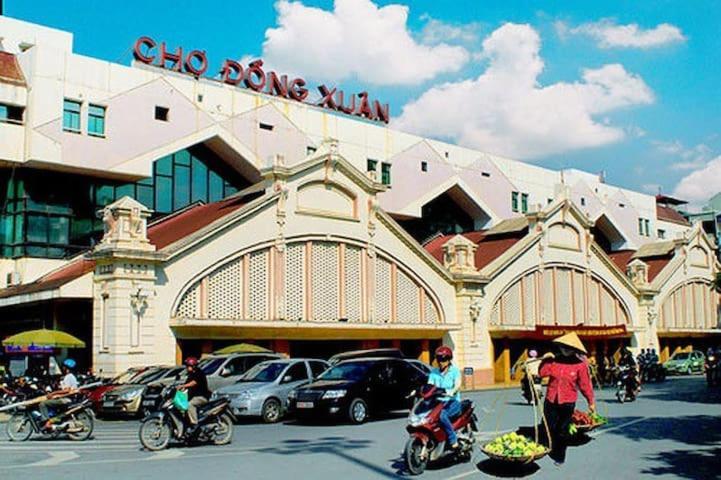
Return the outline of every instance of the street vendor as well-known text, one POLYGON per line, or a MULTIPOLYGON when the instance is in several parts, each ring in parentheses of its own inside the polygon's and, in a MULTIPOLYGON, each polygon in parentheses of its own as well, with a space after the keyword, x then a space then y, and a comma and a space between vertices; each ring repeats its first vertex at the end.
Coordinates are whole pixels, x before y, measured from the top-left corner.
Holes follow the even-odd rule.
POLYGON ((50 431, 53 427, 50 411, 64 406, 71 401, 65 397, 73 393, 78 389, 78 382, 73 372, 76 366, 76 362, 72 359, 68 358, 63 363, 62 368, 64 375, 60 383, 59 390, 52 392, 47 395, 48 400, 39 405, 40 411, 46 421, 44 428, 50 431))
POLYGON ((551 436, 551 451, 549 455, 554 461, 556 465, 562 465, 565 460, 569 429, 579 390, 586 399, 591 412, 595 412, 595 403, 594 394, 586 358, 587 351, 576 333, 572 332, 552 340, 556 353, 545 353, 539 371, 541 378, 549 378, 546 399, 544 405, 544 414, 551 436))

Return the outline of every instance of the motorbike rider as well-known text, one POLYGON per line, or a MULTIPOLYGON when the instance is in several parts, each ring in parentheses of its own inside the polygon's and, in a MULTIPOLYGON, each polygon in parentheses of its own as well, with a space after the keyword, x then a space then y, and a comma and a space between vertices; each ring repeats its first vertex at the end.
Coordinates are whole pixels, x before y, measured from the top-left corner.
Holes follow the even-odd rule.
POLYGON ((48 400, 39 404, 39 409, 46 421, 44 428, 49 430, 53 428, 50 412, 51 408, 54 411, 70 403, 70 400, 66 397, 78 390, 78 381, 73 372, 76 366, 75 360, 68 358, 62 363, 62 369, 64 376, 59 385, 59 390, 52 392, 47 395, 48 400))
POLYGON ((456 449, 459 447, 457 437, 452 425, 451 419, 458 416, 461 412, 460 394, 461 380, 461 374, 459 369, 451 363, 453 356, 453 351, 448 346, 439 346, 434 353, 438 364, 438 368, 433 369, 428 379, 428 383, 437 387, 445 390, 446 394, 440 400, 445 404, 440 415, 440 423, 446 435, 451 448, 456 449))
POLYGON ((184 363, 187 369, 187 382, 179 387, 180 389, 187 390, 189 400, 187 414, 188 419, 191 426, 188 432, 190 434, 197 425, 198 421, 197 408, 207 403, 210 396, 210 392, 208 388, 208 384, 206 375, 198 366, 198 360, 194 357, 187 357, 184 363))
POLYGON ((552 340, 558 353, 557 355, 550 352, 545 354, 539 370, 539 376, 549 378, 546 399, 544 405, 544 415, 551 434, 551 445, 552 449, 549 455, 557 465, 563 464, 565 460, 569 428, 579 390, 586 399, 591 412, 595 412, 595 399, 587 361, 585 360, 586 350, 584 346, 576 333, 572 332, 552 340))

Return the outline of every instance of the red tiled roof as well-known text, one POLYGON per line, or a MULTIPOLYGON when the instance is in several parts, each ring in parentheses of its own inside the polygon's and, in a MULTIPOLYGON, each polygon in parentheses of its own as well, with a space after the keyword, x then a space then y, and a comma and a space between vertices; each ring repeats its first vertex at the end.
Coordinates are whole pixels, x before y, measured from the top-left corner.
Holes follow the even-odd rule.
POLYGON ((217 202, 206 204, 201 204, 175 214, 162 218, 148 227, 148 237, 150 241, 159 250, 197 231, 218 219, 231 213, 244 206, 247 202, 247 197, 233 197, 217 202))
MULTIPOLYGON (((519 231, 507 234, 487 235, 487 231, 480 231, 468 232, 461 234, 466 238, 470 240, 478 246, 475 255, 475 268, 482 269, 508 250, 527 234, 527 229, 519 231)), ((424 247, 432 256, 442 263, 443 261, 443 251, 442 246, 455 235, 446 235, 438 237, 427 243, 424 247)))
MULTIPOLYGON (((649 266, 648 281, 652 282, 663 269, 670 261, 673 257, 673 253, 670 254, 650 257, 645 257, 640 259, 649 266)), ((624 273, 626 272, 628 263, 630 263, 635 252, 634 250, 619 250, 621 251, 612 252, 608 254, 613 261, 624 273)))
POLYGON ((664 206, 657 204, 656 207, 657 218, 660 220, 676 223, 687 226, 690 226, 690 224, 686 218, 673 208, 664 206))
POLYGON ((25 85, 25 78, 15 56, 9 52, 0 52, 0 82, 10 83, 22 85, 25 85))
POLYGON ((92 271, 95 266, 95 261, 85 258, 81 258, 71 262, 56 270, 49 273, 30 283, 13 286, 0 290, 0 298, 4 298, 19 295, 32 293, 41 291, 52 290, 70 282, 92 271))

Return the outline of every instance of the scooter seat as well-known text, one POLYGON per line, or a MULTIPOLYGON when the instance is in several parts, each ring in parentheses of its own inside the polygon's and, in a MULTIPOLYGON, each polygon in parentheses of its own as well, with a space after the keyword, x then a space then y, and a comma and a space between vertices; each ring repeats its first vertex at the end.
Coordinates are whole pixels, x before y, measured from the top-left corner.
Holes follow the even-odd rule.
POLYGON ((473 404, 474 403, 470 400, 466 399, 461 401, 461 412, 464 412, 472 408, 473 404))
POLYGON ((212 400, 205 404, 199 407, 198 410, 199 414, 202 414, 211 409, 222 403, 228 402, 227 401, 227 399, 223 398, 217 398, 219 399, 212 400))

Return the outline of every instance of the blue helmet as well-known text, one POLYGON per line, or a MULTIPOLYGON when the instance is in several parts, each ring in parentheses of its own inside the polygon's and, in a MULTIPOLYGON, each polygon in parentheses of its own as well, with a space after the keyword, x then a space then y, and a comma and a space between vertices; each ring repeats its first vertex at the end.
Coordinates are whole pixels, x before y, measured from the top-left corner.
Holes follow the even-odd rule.
POLYGON ((64 366, 70 369, 74 369, 76 366, 76 361, 70 358, 69 358, 65 360, 64 359, 63 366, 64 366))

